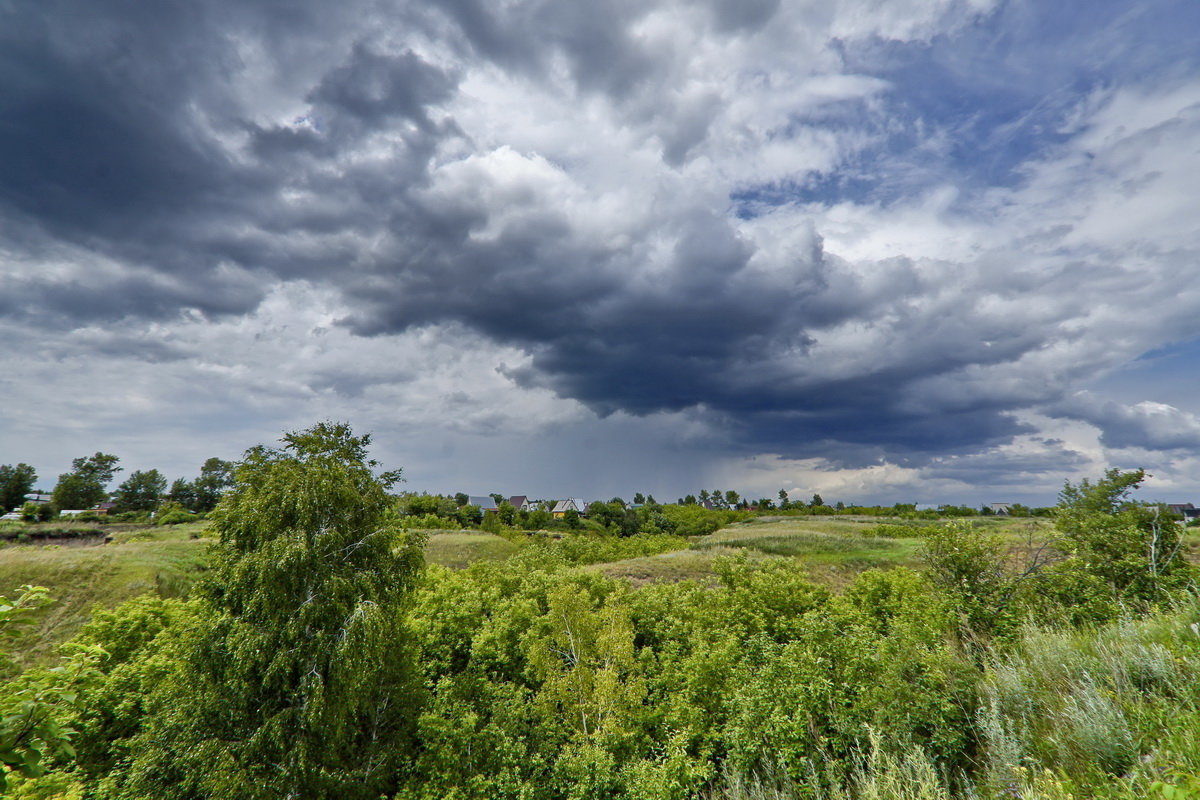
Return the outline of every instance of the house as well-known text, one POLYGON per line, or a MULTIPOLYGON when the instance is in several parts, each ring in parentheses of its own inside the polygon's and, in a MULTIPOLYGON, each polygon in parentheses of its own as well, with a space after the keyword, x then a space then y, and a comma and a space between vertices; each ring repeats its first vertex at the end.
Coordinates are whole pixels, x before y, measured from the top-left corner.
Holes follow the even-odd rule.
POLYGON ((98 504, 91 509, 95 513, 101 515, 106 515, 111 512, 116 507, 116 503, 113 501, 106 501, 98 504))
POLYGON ((23 499, 28 502, 32 502, 39 505, 49 504, 52 500, 52 495, 48 493, 31 493, 25 495, 23 499))
POLYGON ((569 510, 573 510, 581 514, 586 513, 586 504, 582 499, 574 498, 559 501, 554 507, 551 513, 555 519, 562 519, 569 510))
POLYGON ((517 509, 521 511, 532 512, 541 510, 543 504, 538 501, 533 501, 526 499, 524 503, 517 509))
POLYGON ((527 496, 512 496, 507 501, 513 508, 519 511, 526 510, 525 507, 528 502, 527 496))
POLYGON ((1010 514, 1011 510, 1011 503, 990 503, 989 507, 992 513, 996 515, 1002 515, 1006 516, 1010 514))
POLYGON ((478 506, 484 513, 494 513, 498 511, 498 507, 494 499, 489 496, 469 496, 468 504, 478 506))
POLYGON ((1189 522, 1195 520, 1200 519, 1200 508, 1195 507, 1192 503, 1185 503, 1181 504, 1167 504, 1168 510, 1173 514, 1183 517, 1185 522, 1189 522))

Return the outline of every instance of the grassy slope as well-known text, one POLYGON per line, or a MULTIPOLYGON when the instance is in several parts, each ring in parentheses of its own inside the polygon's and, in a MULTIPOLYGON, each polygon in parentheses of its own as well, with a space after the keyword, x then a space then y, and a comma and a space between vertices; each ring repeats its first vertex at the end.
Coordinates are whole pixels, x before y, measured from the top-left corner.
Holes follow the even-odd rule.
POLYGON ((517 543, 490 533, 464 530, 447 532, 443 531, 431 532, 425 550, 426 559, 431 562, 459 570, 476 561, 485 560, 501 560, 515 553, 521 547, 517 543))
POLYGON ((12 597, 23 584, 47 586, 54 603, 36 612, 32 624, 24 629, 12 649, 21 664, 48 660, 56 645, 73 635, 87 618, 93 605, 111 606, 148 591, 173 596, 185 593, 202 566, 206 544, 203 539, 191 537, 204 529, 204 522, 175 526, 114 532, 112 543, 101 546, 11 546, 0 548, 0 595, 12 597))

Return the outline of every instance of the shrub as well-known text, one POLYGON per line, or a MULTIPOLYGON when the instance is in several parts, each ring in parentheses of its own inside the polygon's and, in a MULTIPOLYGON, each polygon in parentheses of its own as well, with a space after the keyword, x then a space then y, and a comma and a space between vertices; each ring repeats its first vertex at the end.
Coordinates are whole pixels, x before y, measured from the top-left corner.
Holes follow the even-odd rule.
POLYGON ((172 525, 192 522, 194 518, 191 514, 183 510, 173 510, 166 513, 161 513, 156 516, 154 521, 156 525, 172 525))

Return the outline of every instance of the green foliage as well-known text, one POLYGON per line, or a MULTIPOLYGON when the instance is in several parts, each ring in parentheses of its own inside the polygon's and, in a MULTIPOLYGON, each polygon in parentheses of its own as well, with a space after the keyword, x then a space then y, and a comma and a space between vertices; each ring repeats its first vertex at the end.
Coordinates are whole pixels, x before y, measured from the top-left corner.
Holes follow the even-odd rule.
POLYGON ((31 492, 37 477, 35 469, 27 464, 21 463, 14 465, 0 465, 0 514, 16 509, 22 505, 25 495, 31 492))
POLYGON ((23 521, 28 522, 48 521, 53 515, 54 511, 53 507, 48 504, 40 504, 32 501, 28 501, 21 507, 21 516, 23 521))
MULTIPOLYGON (((79 690, 91 682, 96 674, 94 664, 102 652, 95 648, 77 647, 64 663, 53 668, 30 670, 6 682, 0 689, 0 794, 7 788, 10 774, 34 778, 43 774, 48 761, 55 758, 71 758, 75 754, 70 740, 74 731, 62 722, 62 716, 77 703, 79 690)), ((0 596, 0 638, 11 639, 14 628, 30 610, 50 602, 45 588, 26 585, 13 601, 0 596)))
POLYGON ((150 512, 156 508, 167 488, 167 480, 156 468, 146 471, 136 470, 118 487, 115 497, 115 510, 119 512, 132 511, 150 512))
POLYGON ((224 492, 234 485, 235 463, 215 457, 211 457, 204 462, 199 475, 193 483, 195 498, 195 506, 191 509, 200 513, 205 513, 212 510, 216 507, 224 492))
POLYGON ((106 487, 116 473, 122 469, 117 466, 119 459, 114 455, 98 452, 91 456, 77 458, 72 461, 72 472, 61 474, 53 493, 53 504, 56 509, 87 509, 104 500, 106 496, 106 487))
POLYGON ((1183 537, 1179 527, 1162 508, 1134 502, 1129 496, 1145 478, 1143 470, 1123 473, 1113 468, 1094 484, 1085 479, 1076 487, 1067 482, 1061 494, 1055 522, 1072 557, 1082 563, 1087 572, 1105 583, 1116 602, 1155 603, 1187 585, 1193 579, 1194 571, 1182 556, 1183 537))
POLYGON ((445 551, 501 543, 491 559, 441 558, 462 570, 430 565, 417 583, 419 537, 406 535, 405 524, 446 518, 448 498, 389 497, 366 456, 367 439, 328 423, 284 439, 284 449, 251 449, 213 519, 219 541, 201 595, 187 601, 144 598, 93 618, 78 644, 104 648, 99 684, 87 690, 75 717, 79 783, 91 798, 330 798, 412 800, 708 799, 1029 797, 1062 798, 1180 796, 1200 762, 1200 606, 1175 591, 1183 566, 1147 555, 1170 538, 1137 522, 1154 509, 1127 502, 1120 474, 1064 495, 1058 545, 1018 566, 1011 529, 1000 520, 948 524, 905 507, 905 525, 862 526, 862 520, 792 520, 790 531, 747 521, 691 545, 742 548, 737 558, 694 552, 685 536, 648 531, 703 532, 745 518, 745 512, 689 506, 594 511, 584 534, 524 534, 490 514, 501 536, 464 532, 436 535, 445 551), (859 554, 855 547, 907 553, 924 537, 926 570, 840 571, 837 593, 809 578, 814 560, 859 554), (655 564, 702 558, 711 567, 704 580, 634 584, 609 578, 598 564, 655 557, 655 564), (1116 531, 1140 531, 1141 570, 1157 576, 1152 582, 1094 561, 1116 531), (1180 602, 1173 615, 1089 627, 1117 613, 1143 614, 1153 603, 1180 602), (1075 628, 1034 628, 1031 617, 1075 628), (636 522, 638 535, 611 535, 636 522))
POLYGON ((960 618, 960 635, 967 641, 978 644, 985 643, 993 637, 1011 633, 1021 618, 1013 603, 1017 583, 1006 569, 1004 561, 1005 545, 1001 538, 975 528, 968 523, 953 523, 929 529, 925 539, 924 559, 935 582, 954 597, 960 618))
POLYGON ((729 510, 707 509, 699 505, 673 505, 662 507, 661 514, 673 528, 673 532, 681 536, 701 536, 709 534, 736 520, 746 518, 750 514, 729 510))
POLYGON ((167 662, 135 730, 117 728, 96 752, 128 752, 131 762, 111 785, 112 796, 170 798, 219 797, 261 798, 300 797, 376 798, 396 780, 418 703, 403 621, 404 602, 420 565, 420 539, 404 537, 386 489, 399 473, 375 475, 367 451, 369 436, 355 437, 346 425, 325 423, 283 437, 284 448, 252 447, 238 466, 235 483, 212 516, 219 542, 212 554, 212 570, 201 587, 200 622, 176 642, 177 652, 155 652, 167 662))

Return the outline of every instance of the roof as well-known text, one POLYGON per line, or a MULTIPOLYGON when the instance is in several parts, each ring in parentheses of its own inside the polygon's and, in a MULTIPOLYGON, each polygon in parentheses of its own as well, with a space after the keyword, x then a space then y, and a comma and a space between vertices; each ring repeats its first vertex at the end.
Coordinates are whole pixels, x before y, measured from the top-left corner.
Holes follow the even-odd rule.
POLYGON ((527 496, 512 496, 507 501, 510 505, 519 510, 523 507, 527 500, 527 496))
POLYGON ((498 510, 497 504, 491 496, 469 496, 468 504, 478 506, 485 511, 493 511, 498 510))
POLYGON ((587 507, 582 499, 574 498, 569 499, 558 501, 553 510, 554 513, 560 513, 572 509, 581 512, 587 507))

